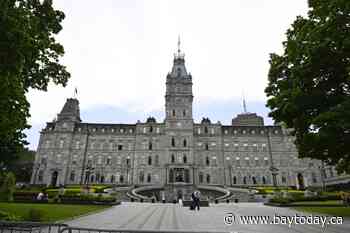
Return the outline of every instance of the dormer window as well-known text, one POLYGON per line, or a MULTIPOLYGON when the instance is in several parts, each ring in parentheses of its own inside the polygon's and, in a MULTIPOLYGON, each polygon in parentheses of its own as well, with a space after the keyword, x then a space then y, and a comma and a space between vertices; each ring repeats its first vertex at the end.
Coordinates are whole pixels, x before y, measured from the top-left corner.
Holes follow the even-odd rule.
POLYGON ((176 72, 178 77, 182 76, 181 75, 181 68, 177 68, 177 72, 176 72))

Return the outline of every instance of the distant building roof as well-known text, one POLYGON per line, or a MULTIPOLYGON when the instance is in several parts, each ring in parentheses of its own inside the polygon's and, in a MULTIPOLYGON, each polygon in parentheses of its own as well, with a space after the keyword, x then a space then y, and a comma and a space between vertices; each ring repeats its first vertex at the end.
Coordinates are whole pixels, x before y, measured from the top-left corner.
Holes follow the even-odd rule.
POLYGON ((232 121, 232 126, 264 126, 264 122, 263 117, 259 116, 255 113, 241 113, 243 114, 238 114, 237 117, 233 118, 232 121))

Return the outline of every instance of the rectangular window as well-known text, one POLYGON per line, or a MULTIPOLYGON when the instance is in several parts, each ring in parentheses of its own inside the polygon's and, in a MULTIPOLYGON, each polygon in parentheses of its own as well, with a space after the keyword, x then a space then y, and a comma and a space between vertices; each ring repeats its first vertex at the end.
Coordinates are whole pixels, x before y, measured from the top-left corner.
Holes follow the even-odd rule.
POLYGON ((123 148, 123 145, 118 145, 118 149, 120 152, 123 148))

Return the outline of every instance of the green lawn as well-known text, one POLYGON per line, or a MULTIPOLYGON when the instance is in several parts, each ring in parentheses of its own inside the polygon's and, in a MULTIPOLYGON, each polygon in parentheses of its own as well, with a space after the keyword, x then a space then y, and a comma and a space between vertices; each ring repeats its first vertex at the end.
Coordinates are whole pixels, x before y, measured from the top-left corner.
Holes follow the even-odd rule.
POLYGON ((350 217, 350 207, 330 207, 324 206, 326 207, 292 207, 295 209, 299 211, 303 211, 315 214, 315 213, 322 214, 326 214, 328 215, 335 216, 350 217))
POLYGON ((21 203, 0 203, 0 210, 7 212, 20 217, 24 220, 31 220, 28 219, 30 209, 35 209, 43 211, 43 217, 42 221, 47 221, 51 222, 65 219, 95 211, 104 209, 110 206, 88 205, 78 205, 56 204, 43 204, 21 203))

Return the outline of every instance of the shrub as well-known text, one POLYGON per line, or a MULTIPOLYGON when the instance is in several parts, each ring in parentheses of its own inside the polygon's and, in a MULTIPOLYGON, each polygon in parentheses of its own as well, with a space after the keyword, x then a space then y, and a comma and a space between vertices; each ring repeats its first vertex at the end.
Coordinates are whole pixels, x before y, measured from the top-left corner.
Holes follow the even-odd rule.
POLYGON ((18 221, 23 220, 18 216, 14 215, 10 213, 5 212, 0 210, 0 220, 11 221, 18 221))
POLYGON ((277 197, 276 198, 272 198, 270 201, 270 203, 286 204, 290 204, 292 201, 293 200, 289 198, 277 197))
MULTIPOLYGON (((74 189, 68 188, 70 189, 65 189, 64 194, 65 195, 77 195, 81 193, 81 189, 75 188, 74 189)), ((46 192, 48 194, 49 198, 52 198, 58 195, 59 193, 59 189, 46 189, 45 193, 46 192)))
POLYGON ((33 209, 33 208, 29 210, 28 215, 26 219, 28 221, 35 221, 33 222, 43 221, 45 214, 45 212, 43 210, 39 209, 33 209))

